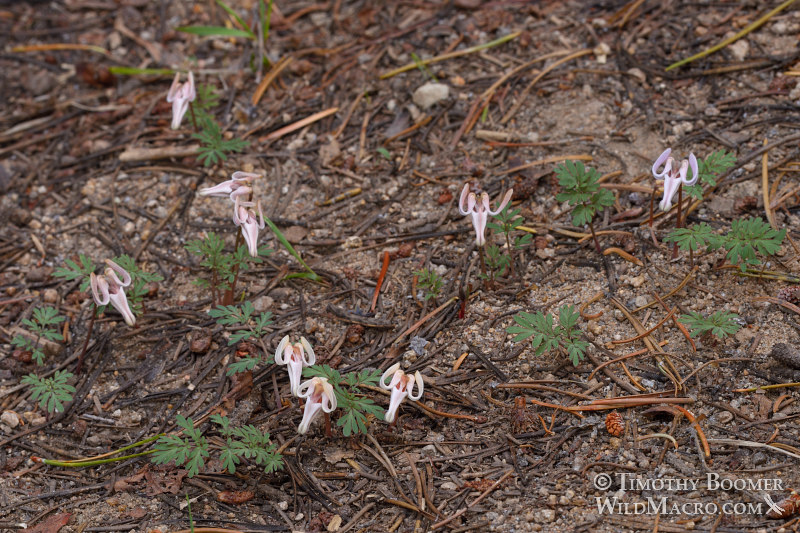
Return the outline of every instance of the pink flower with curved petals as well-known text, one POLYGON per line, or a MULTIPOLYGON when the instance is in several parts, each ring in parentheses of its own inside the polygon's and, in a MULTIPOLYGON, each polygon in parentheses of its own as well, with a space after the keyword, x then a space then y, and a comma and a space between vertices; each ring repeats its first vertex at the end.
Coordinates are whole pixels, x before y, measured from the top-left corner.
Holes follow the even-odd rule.
POLYGON ((90 284, 94 300, 97 305, 106 305, 110 304, 119 311, 128 325, 132 327, 135 323, 135 317, 129 305, 124 289, 131 284, 131 278, 128 272, 112 261, 107 259, 106 261, 107 267, 102 275, 96 275, 93 271, 90 275, 90 284), (122 280, 116 275, 122 276, 122 280))
POLYGON ((672 200, 679 187, 682 185, 692 186, 697 182, 699 176, 697 160, 693 153, 690 153, 688 161, 683 159, 679 168, 673 168, 675 162, 671 155, 671 149, 667 148, 657 159, 652 168, 652 173, 655 179, 659 181, 664 180, 664 195, 658 207, 663 211, 669 211, 672 207, 672 200), (687 174, 690 167, 692 171, 692 179, 687 181, 687 174), (663 164, 663 170, 657 171, 663 164))
POLYGON ((392 423, 395 419, 397 410, 405 398, 407 398, 412 401, 417 401, 421 398, 424 391, 424 383, 421 374, 417 370, 413 376, 400 369, 400 363, 396 363, 384 372, 379 383, 382 389, 391 391, 390 404, 383 419, 388 423, 392 423), (417 395, 413 394, 414 385, 417 384, 417 395), (391 382, 387 384, 386 379, 391 376, 391 382))
POLYGON ((179 129, 182 119, 189 107, 189 103, 195 100, 196 96, 195 84, 191 70, 188 74, 188 82, 181 84, 179 81, 180 77, 180 73, 176 72, 175 77, 167 95, 167 102, 172 103, 172 110, 173 114, 171 127, 174 129, 179 129))
POLYGON ((287 365, 287 369, 289 374, 291 391, 292 395, 298 396, 301 375, 303 367, 315 364, 315 354, 311 346, 305 337, 301 337, 300 342, 291 344, 290 338, 287 334, 281 341, 276 350, 274 358, 275 362, 280 365, 287 365))
POLYGON ((485 231, 489 215, 496 216, 501 212, 511 200, 513 193, 513 189, 508 190, 503 197, 497 210, 491 210, 489 197, 487 193, 483 192, 478 196, 474 193, 469 191, 469 183, 466 183, 462 191, 459 201, 459 213, 464 216, 471 215, 472 221, 476 236, 476 244, 479 246, 485 246, 485 231))
POLYGON ((303 418, 298 428, 298 433, 302 434, 306 434, 312 422, 316 420, 322 412, 326 413, 330 413, 335 410, 337 406, 337 402, 333 387, 325 377, 315 377, 299 385, 297 397, 306 399, 304 410, 303 418))
POLYGON ((240 226, 250 254, 253 258, 258 256, 258 248, 257 244, 259 231, 265 227, 264 217, 261 209, 260 202, 256 203, 252 202, 239 202, 238 195, 234 200, 234 209, 233 220, 235 224, 240 226), (257 206, 259 218, 256 218, 255 212, 248 208, 257 206))
POLYGON ((234 202, 237 197, 249 195, 252 191, 250 185, 254 179, 261 176, 259 174, 237 171, 232 174, 231 179, 223 182, 215 186, 201 189, 198 194, 202 196, 224 197, 228 197, 234 202))

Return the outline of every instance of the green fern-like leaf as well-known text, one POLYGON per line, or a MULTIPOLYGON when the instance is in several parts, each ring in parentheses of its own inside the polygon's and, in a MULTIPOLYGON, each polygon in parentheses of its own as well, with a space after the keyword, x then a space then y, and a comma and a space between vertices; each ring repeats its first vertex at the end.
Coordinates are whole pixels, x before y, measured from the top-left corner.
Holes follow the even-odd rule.
POLYGON ((778 251, 786 234, 786 228, 779 231, 774 229, 759 217, 742 220, 736 220, 732 222, 731 230, 721 241, 722 245, 728 251, 727 258, 733 265, 739 265, 743 273, 749 265, 759 265, 757 253, 763 256, 770 256, 778 251))
POLYGON ((580 316, 574 306, 570 305, 562 307, 559 311, 559 322, 556 327, 553 315, 546 315, 539 311, 534 314, 521 312, 512 317, 517 324, 506 329, 507 333, 514 335, 513 342, 520 342, 530 339, 532 346, 537 356, 549 351, 560 350, 566 353, 576 367, 584 357, 589 344, 579 339, 583 332, 576 326, 580 316))
POLYGON ((692 338, 708 333, 722 339, 737 332, 741 327, 737 322, 738 314, 722 311, 718 311, 707 317, 703 317, 700 313, 694 312, 690 312, 681 316, 678 321, 689 327, 692 338))
POLYGON ((673 229, 663 241, 676 243, 681 250, 686 251, 696 251, 701 248, 712 247, 719 242, 719 237, 714 231, 712 227, 705 222, 698 224, 693 224, 685 228, 679 228, 673 229))

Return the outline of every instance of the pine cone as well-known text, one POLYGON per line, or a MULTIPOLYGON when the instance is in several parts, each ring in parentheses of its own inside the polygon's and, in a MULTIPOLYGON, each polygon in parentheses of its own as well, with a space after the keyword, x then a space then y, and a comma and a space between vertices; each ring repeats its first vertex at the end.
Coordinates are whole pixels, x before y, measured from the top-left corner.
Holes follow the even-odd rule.
POLYGON ((607 431, 611 435, 615 437, 620 437, 624 434, 625 424, 623 417, 616 411, 611 411, 606 417, 605 423, 607 431))
POLYGON ((777 294, 777 298, 791 303, 796 303, 800 302, 800 287, 796 286, 788 286, 790 287, 785 287, 779 290, 777 294))

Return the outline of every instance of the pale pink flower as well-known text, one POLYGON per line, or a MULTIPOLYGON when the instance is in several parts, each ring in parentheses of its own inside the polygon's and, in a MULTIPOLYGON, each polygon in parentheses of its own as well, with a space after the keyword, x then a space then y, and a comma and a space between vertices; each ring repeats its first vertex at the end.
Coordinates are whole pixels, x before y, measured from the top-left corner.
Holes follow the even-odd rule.
POLYGON ((405 398, 407 398, 412 401, 418 401, 422 396, 424 389, 424 383, 421 375, 417 370, 413 376, 400 369, 400 363, 396 363, 384 372, 379 383, 382 389, 391 391, 390 405, 383 419, 388 423, 392 423, 395 419, 397 410, 405 398), (417 384, 417 395, 413 394, 414 385, 417 384), (391 375, 391 381, 388 385, 386 381, 391 375))
POLYGON ((257 243, 259 230, 264 229, 265 225, 263 214, 261 209, 260 202, 256 203, 252 202, 240 202, 238 195, 234 200, 234 209, 233 220, 235 224, 240 226, 243 236, 248 247, 249 252, 252 257, 258 257, 258 248, 257 243), (255 212, 249 207, 257 207, 259 219, 257 218, 255 212))
POLYGON ((693 153, 690 153, 688 161, 683 159, 679 168, 673 168, 675 161, 670 155, 672 150, 668 148, 661 154, 655 162, 652 168, 652 172, 655 179, 659 181, 664 180, 664 195, 658 207, 663 211, 669 211, 672 206, 672 200, 679 187, 682 185, 690 186, 695 184, 699 177, 697 160, 693 153), (687 172, 690 167, 692 171, 692 179, 687 181, 687 172), (658 172, 658 169, 663 165, 663 171, 658 172))
POLYGON ((333 387, 325 377, 315 377, 299 385, 297 397, 306 399, 304 410, 303 418, 298 428, 298 433, 302 434, 306 434, 312 422, 318 418, 321 412, 330 413, 335 410, 337 406, 337 402, 333 387))
POLYGON ((276 350, 274 358, 275 362, 280 365, 287 365, 292 395, 297 396, 303 367, 315 364, 315 354, 311 346, 305 337, 301 337, 299 342, 291 344, 290 338, 287 334, 281 341, 276 350))
POLYGON ((498 209, 493 211, 490 207, 490 201, 487 192, 482 192, 479 197, 474 193, 469 191, 469 183, 464 185, 459 202, 459 213, 464 216, 471 215, 476 237, 476 244, 483 247, 485 243, 485 231, 489 215, 496 216, 503 210, 510 201, 513 194, 513 189, 508 190, 503 197, 498 209))
POLYGON ((194 79, 191 70, 188 74, 188 81, 182 84, 179 81, 180 77, 180 73, 176 72, 175 77, 167 95, 167 102, 172 103, 172 110, 173 114, 171 127, 174 129, 179 129, 182 119, 189 107, 189 103, 194 101, 196 97, 196 93, 194 79))
POLYGON ((96 275, 93 271, 90 275, 90 284, 94 300, 97 305, 106 305, 110 304, 119 311, 128 325, 132 327, 135 323, 135 317, 128 303, 124 288, 129 286, 131 282, 131 277, 128 272, 112 261, 107 259, 106 261, 107 267, 102 275, 96 275), (121 281, 117 274, 123 276, 121 281))
POLYGON ((215 186, 201 189, 198 194, 202 196, 225 197, 229 197, 233 202, 239 196, 246 196, 253 192, 250 185, 254 179, 260 177, 259 174, 237 171, 232 174, 231 179, 223 182, 215 186))

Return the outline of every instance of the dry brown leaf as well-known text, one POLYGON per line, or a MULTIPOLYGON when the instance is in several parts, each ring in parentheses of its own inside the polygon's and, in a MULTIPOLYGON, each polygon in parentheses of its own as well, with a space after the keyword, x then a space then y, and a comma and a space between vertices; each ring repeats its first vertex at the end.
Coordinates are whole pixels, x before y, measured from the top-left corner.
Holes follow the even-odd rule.
POLYGON ((63 513, 61 514, 54 515, 30 529, 26 530, 30 533, 56 533, 67 524, 72 515, 71 513, 63 513))

